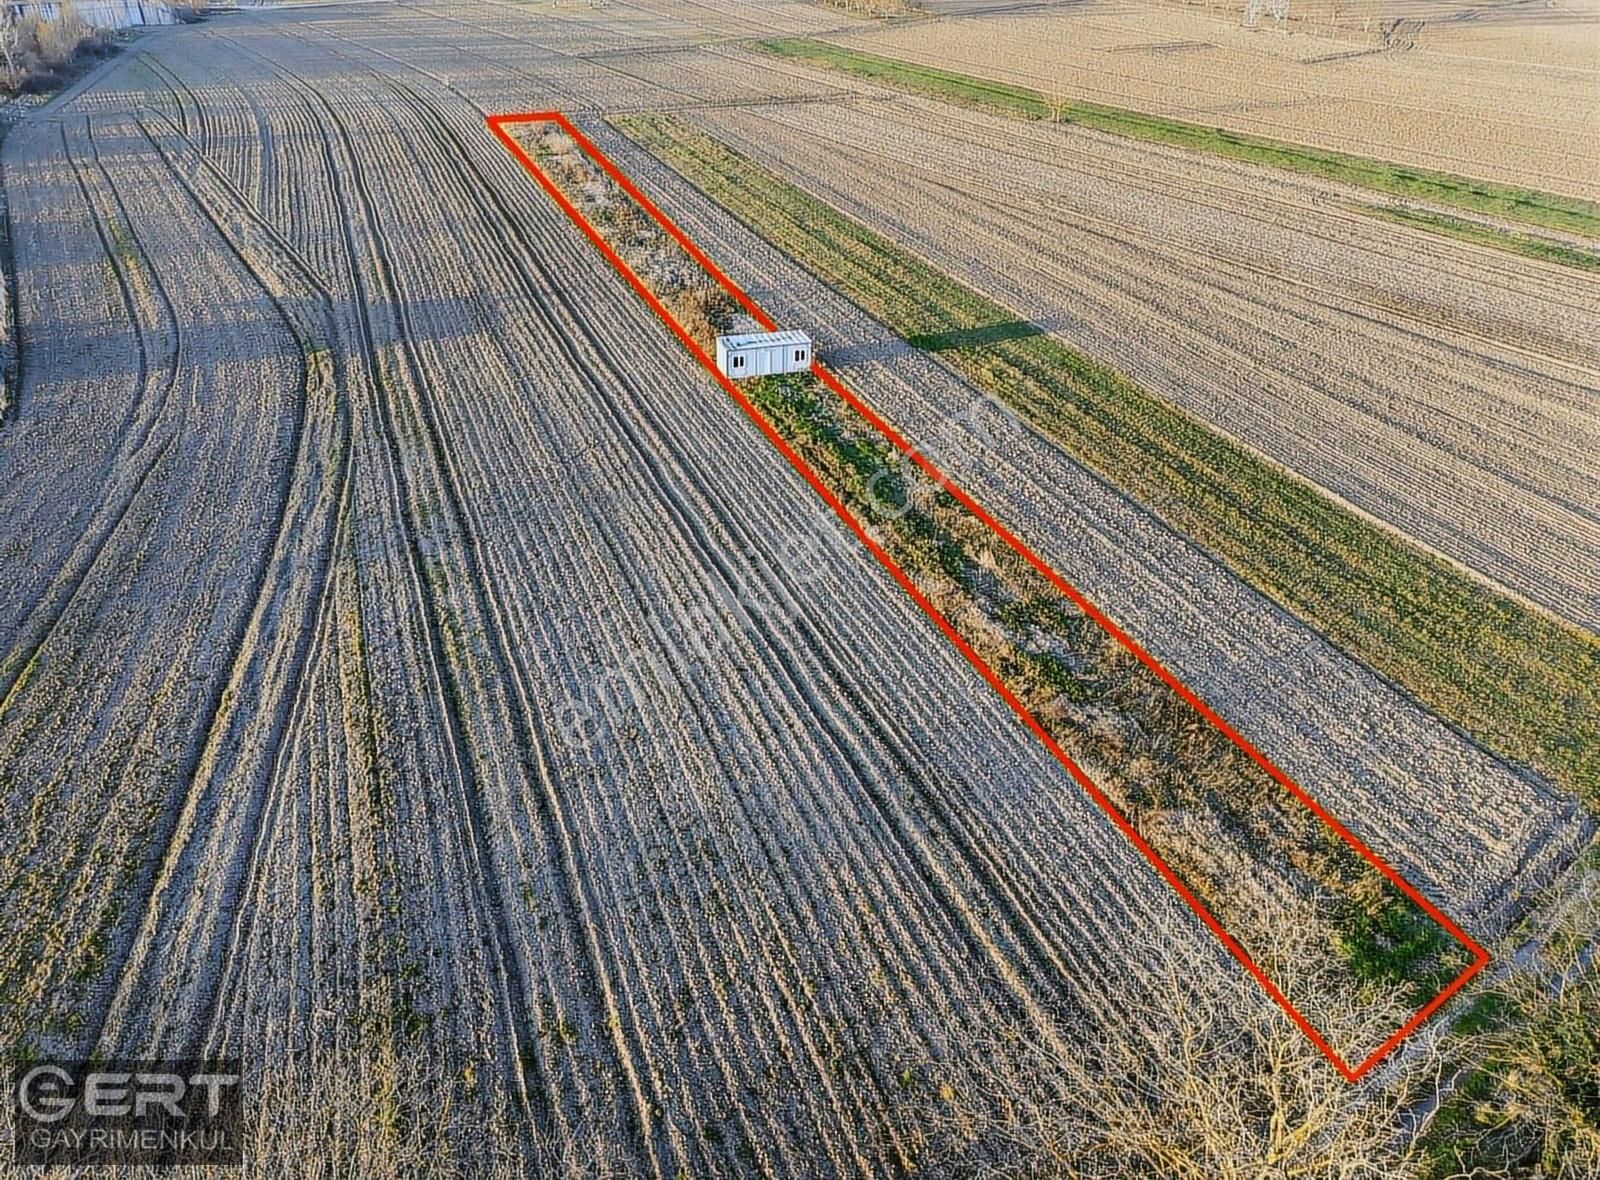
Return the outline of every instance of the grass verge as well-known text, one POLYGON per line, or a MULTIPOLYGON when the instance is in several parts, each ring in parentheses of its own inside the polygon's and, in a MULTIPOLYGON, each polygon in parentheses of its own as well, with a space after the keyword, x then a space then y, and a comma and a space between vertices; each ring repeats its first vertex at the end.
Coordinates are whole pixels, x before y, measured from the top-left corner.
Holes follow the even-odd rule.
POLYGON ((640 115, 617 118, 614 124, 757 232, 902 336, 953 342, 939 357, 981 390, 1012 407, 1077 460, 1211 553, 1244 580, 1495 753, 1544 773, 1600 810, 1600 639, 1503 595, 1341 505, 1323 493, 1052 336, 1015 333, 1016 315, 674 116, 640 115))
POLYGON ((839 70, 891 87, 1004 114, 1039 120, 1055 119, 1122 136, 1210 153, 1224 158, 1312 175, 1394 195, 1580 234, 1600 236, 1600 207, 1595 202, 1225 130, 1140 112, 1077 101, 1051 101, 1037 90, 888 58, 806 38, 763 40, 759 48, 778 56, 839 70))
POLYGON ((1600 271, 1600 254, 1543 236, 1509 231, 1479 222, 1426 210, 1404 207, 1357 205, 1356 210, 1366 215, 1535 259, 1591 272, 1600 271))

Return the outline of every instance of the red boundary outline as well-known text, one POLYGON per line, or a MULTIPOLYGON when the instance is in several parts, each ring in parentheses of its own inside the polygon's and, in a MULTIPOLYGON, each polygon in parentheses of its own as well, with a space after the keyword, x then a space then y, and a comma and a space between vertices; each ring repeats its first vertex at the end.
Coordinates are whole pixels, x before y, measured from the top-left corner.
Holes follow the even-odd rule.
POLYGON ((506 130, 508 125, 555 122, 717 281, 758 323, 773 331, 777 325, 695 245, 693 241, 652 202, 559 110, 488 116, 487 127, 575 223, 766 436, 1071 775, 1349 1083, 1356 1083, 1488 964, 1491 955, 1242 736, 1079 591, 1059 575, 815 360, 810 368, 814 374, 1052 584, 1308 808, 1475 956, 1472 963, 1359 1064, 1350 1067, 1277 987, 1159 855, 933 605, 736 385, 719 371, 714 362, 637 275, 506 130))

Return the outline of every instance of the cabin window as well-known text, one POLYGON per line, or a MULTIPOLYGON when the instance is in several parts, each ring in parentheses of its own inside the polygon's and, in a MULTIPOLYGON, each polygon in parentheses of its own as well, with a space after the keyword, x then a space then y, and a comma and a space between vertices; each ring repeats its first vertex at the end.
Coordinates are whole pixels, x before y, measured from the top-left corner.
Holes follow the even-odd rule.
POLYGON ((795 362, 803 362, 805 359, 805 354, 803 350, 796 350, 794 356, 795 362))
POLYGON ((741 355, 735 355, 732 359, 732 367, 736 369, 744 367, 744 362, 745 358, 741 355))

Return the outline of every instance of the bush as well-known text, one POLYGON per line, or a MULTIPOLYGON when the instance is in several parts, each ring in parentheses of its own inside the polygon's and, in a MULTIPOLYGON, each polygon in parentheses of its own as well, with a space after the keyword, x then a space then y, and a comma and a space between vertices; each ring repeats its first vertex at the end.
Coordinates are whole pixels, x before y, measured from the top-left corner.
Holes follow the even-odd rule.
POLYGON ((47 20, 36 16, 16 16, 7 9, 0 17, 0 90, 11 95, 44 93, 63 85, 68 79, 72 66, 87 57, 99 56, 110 49, 110 38, 107 33, 88 24, 70 3, 62 3, 56 18, 47 20))
POLYGON ((921 4, 915 0, 822 0, 825 6, 857 14, 879 17, 914 15, 922 12, 921 4))

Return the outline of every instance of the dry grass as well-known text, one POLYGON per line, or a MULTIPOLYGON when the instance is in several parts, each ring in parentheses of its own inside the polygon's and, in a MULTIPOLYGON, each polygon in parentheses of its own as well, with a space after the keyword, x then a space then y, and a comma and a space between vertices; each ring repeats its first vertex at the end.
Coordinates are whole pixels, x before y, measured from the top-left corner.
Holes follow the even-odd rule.
POLYGON ((111 42, 107 33, 88 24, 69 1, 60 6, 59 14, 53 19, 14 15, 8 9, 0 18, 0 91, 11 94, 45 92, 63 85, 74 65, 105 50, 111 42))
POLYGON ((711 348, 717 335, 727 331, 737 310, 737 304, 727 293, 713 283, 707 282, 674 291, 664 299, 665 305, 677 320, 702 347, 711 348))
MULTIPOLYGON (((27 120, 7 145, 25 329, 52 363, 28 366, 22 406, 51 410, 47 442, 10 430, 3 598, 40 609, 2 613, 5 648, 29 660, 0 720, 4 864, 25 867, 0 910, 0 958, 22 1001, 0 1004, 0 1027, 49 1029, 51 1052, 221 1041, 255 1069, 251 1175, 955 1175, 919 1148, 976 1046, 1110 1035, 1152 1012, 1123 953, 1145 928, 1169 936, 1156 952, 1204 991, 1237 969, 1136 857, 921 620, 858 561, 821 562, 815 583, 779 567, 790 529, 838 529, 585 241, 536 187, 483 159, 481 113, 449 86, 418 74, 373 103, 376 61, 436 60, 469 94, 504 77, 451 15, 376 9, 321 39, 318 22, 244 21, 228 37, 152 36, 148 70, 116 72, 85 94, 94 119, 27 120), (561 703, 592 701, 635 667, 640 690, 586 736, 563 732, 561 703), (207 162, 177 122, 245 128, 207 162)), ((512 53, 580 105, 602 106, 619 72, 565 73, 571 59, 526 38, 512 53)), ((1046 1069, 1023 1060, 986 1081, 1065 1127, 1046 1069)), ((1225 1053, 1237 995, 1283 1024, 1247 983, 1213 1009, 1224 1021, 1198 1061, 1225 1053)), ((1108 1076, 1178 1042, 1129 1032, 1108 1076)), ((981 1099, 962 1110, 1002 1153, 1007 1116, 981 1099)), ((642 37, 634 10, 584 45, 642 37)), ((500 8, 483 18, 510 29, 539 15, 500 8)))
POLYGON ((584 209, 627 263, 655 291, 678 320, 703 348, 712 348, 717 334, 727 331, 738 308, 733 298, 706 277, 701 269, 678 244, 659 231, 655 223, 581 151, 571 137, 553 127, 537 131, 523 130, 519 133, 539 163, 584 209))
POLYGON ((1595 952, 1600 930, 1600 846, 1593 846, 1562 882, 1549 889, 1523 934, 1526 938, 1514 969, 1479 995, 1471 1011, 1456 1024, 1467 1040, 1459 1055, 1473 1064, 1457 1078, 1424 1130, 1419 1175, 1435 1180, 1468 1175, 1537 1176, 1568 1180, 1600 1175, 1600 1022, 1600 959, 1595 952))

